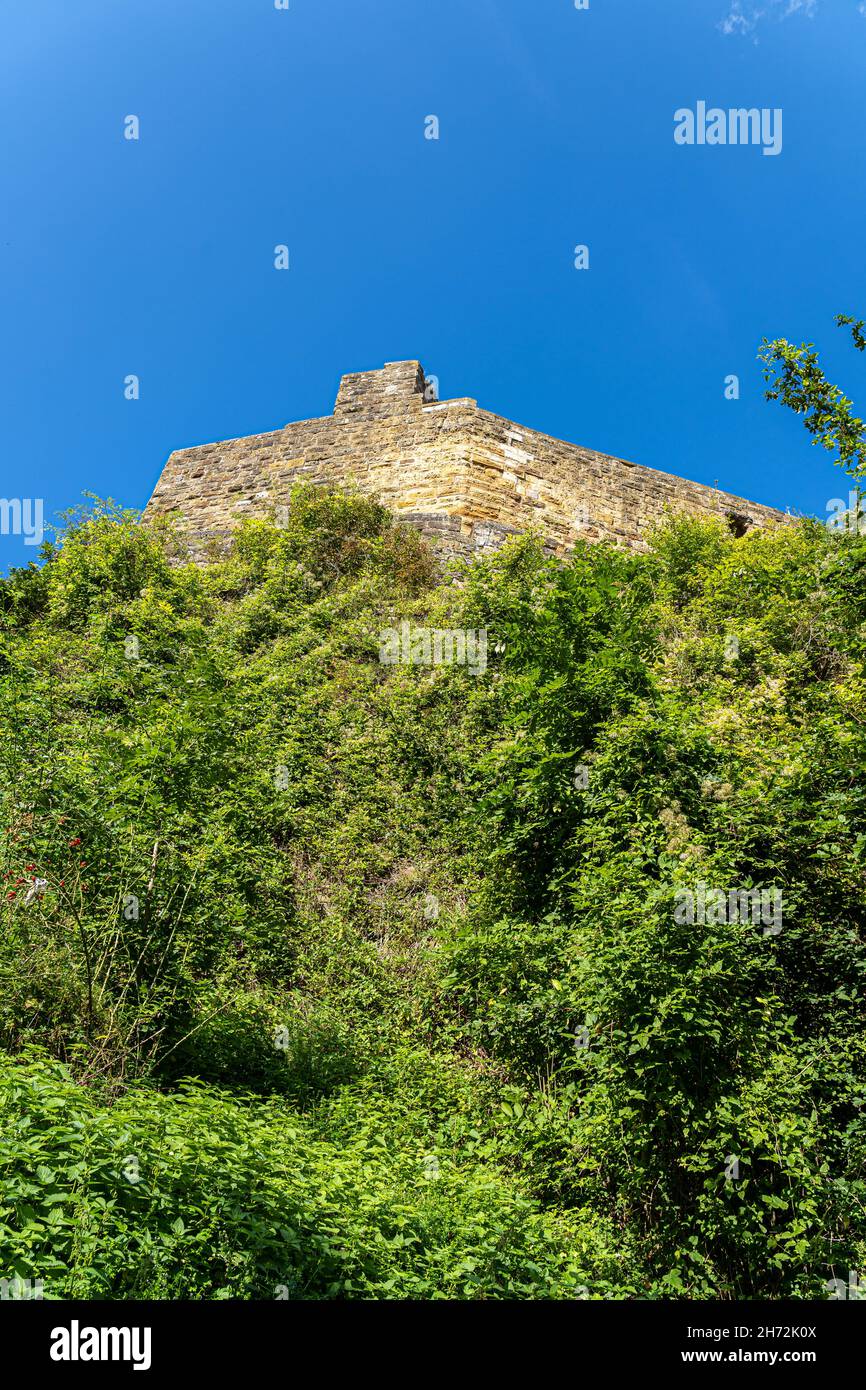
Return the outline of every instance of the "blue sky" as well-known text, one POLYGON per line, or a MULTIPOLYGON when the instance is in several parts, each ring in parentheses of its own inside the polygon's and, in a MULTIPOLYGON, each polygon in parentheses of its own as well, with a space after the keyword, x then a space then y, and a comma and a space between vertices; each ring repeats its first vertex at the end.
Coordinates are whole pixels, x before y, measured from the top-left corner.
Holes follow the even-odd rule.
MULTIPOLYGON (((818 340, 830 374, 866 407, 865 364, 831 320, 837 311, 866 315, 866 264, 863 96, 866 85, 866 4, 851 0, 599 0, 578 12, 572 0, 295 0, 286 12, 263 0, 6 0, 0 19, 0 245, 2 497, 44 498, 46 517, 81 500, 84 489, 143 507, 172 448, 262 431, 331 411, 340 374, 415 356, 439 379, 441 397, 471 395, 483 406, 548 433, 766 502, 821 515, 849 483, 780 407, 764 402, 756 350, 762 335, 818 340), (778 158, 752 146, 676 146, 673 112, 702 100, 710 106, 782 108, 784 143, 778 158), (291 270, 274 270, 274 245, 289 245, 291 270), (574 245, 590 246, 590 270, 574 270, 574 245), (124 117, 140 117, 140 140, 124 140, 124 117), (740 400, 724 399, 727 375, 740 376, 740 400), (140 377, 140 400, 124 399, 127 375, 140 377), (439 117, 439 140, 424 139, 426 116, 439 117)), ((20 536, 0 536, 1 567, 35 558, 20 536)))

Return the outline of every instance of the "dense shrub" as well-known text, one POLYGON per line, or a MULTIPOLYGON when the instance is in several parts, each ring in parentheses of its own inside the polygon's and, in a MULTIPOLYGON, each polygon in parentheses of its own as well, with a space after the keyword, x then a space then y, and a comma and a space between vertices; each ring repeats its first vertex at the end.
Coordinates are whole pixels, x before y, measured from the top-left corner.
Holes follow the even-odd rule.
POLYGON ((9 1279, 42 1280, 45 1298, 386 1298, 582 1297, 592 1282, 598 1296, 623 1290, 624 1282, 602 1221, 544 1212, 478 1162, 465 1171, 444 1162, 433 1169, 422 1153, 385 1145, 382 1132, 361 1132, 339 1145, 315 1139, 304 1120, 260 1101, 242 1103, 198 1083, 166 1096, 137 1087, 107 1108, 55 1066, 33 1061, 23 1066, 7 1061, 0 1072, 0 1171, 5 1192, 0 1238, 9 1279))
POLYGON ((202 568, 183 561, 183 536, 169 525, 147 530, 109 506, 78 515, 44 561, 0 583, 0 755, 4 884, 0 922, 0 1091, 4 1113, 0 1176, 11 1196, 0 1234, 0 1273, 43 1278, 55 1296, 334 1297, 822 1297, 827 1279, 864 1267, 866 1036, 863 1017, 866 812, 864 793, 866 542, 807 522, 735 539, 722 524, 671 519, 642 556, 590 545, 557 562, 530 536, 441 577, 422 541, 371 500, 301 487, 280 523, 247 523, 231 553, 202 568), (486 630, 487 668, 379 662, 379 633, 404 621, 417 628, 486 630), (783 905, 781 920, 681 913, 684 894, 746 892, 783 905))

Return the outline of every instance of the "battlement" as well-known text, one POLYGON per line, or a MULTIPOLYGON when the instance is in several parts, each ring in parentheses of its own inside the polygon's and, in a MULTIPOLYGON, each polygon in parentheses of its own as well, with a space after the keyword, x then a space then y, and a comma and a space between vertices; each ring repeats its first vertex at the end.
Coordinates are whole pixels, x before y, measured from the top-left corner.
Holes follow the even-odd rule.
POLYGON ((419 527, 444 557, 497 547, 509 535, 536 526, 552 552, 564 554, 580 539, 607 540, 635 549, 645 549, 644 533, 667 510, 722 517, 738 535, 753 527, 787 520, 783 513, 743 498, 544 435, 479 408, 472 398, 438 401, 420 363, 413 360, 342 376, 333 415, 291 423, 274 432, 179 450, 170 455, 144 514, 146 520, 160 514, 179 513, 194 542, 228 537, 243 517, 267 517, 288 501, 292 484, 304 480, 331 486, 350 484, 378 498, 401 519, 419 527))
POLYGON ((425 398, 426 377, 419 361, 388 363, 383 369, 349 374, 342 377, 333 415, 338 419, 352 416, 368 419, 381 419, 420 410, 425 398))

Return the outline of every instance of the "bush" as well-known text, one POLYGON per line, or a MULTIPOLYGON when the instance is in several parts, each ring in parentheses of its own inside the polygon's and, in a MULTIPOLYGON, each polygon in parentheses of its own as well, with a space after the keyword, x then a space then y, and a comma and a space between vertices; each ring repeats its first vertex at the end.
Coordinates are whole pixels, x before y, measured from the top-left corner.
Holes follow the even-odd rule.
POLYGON ((0 911, 0 1034, 6 1126, 1 1154, 13 1201, 0 1235, 0 1267, 82 1296, 309 1297, 820 1297, 840 1269, 863 1269, 866 795, 856 774, 866 752, 863 540, 807 523, 737 538, 717 523, 670 519, 644 556, 588 545, 555 562, 532 535, 440 576, 422 540, 367 498, 300 487, 282 524, 248 523, 230 553, 202 569, 183 562, 181 533, 140 527, 107 505, 77 517, 43 563, 0 581, 0 789, 4 887, 0 911), (419 626, 487 630, 487 669, 379 663, 379 632, 404 620, 419 626), (724 913, 684 916, 677 905, 713 890, 782 896, 781 930, 724 913), (131 1155, 143 1177, 122 1175, 131 1155))

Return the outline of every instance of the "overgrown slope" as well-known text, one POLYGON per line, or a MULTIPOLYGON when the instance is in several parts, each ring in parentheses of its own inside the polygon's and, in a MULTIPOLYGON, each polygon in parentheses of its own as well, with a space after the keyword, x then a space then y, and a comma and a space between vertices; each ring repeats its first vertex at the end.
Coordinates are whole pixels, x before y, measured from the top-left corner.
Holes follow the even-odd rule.
POLYGON ((0 953, 1 1277, 42 1278, 46 1297, 823 1297, 826 1280, 865 1267, 866 1047, 863 1014, 866 542, 807 523, 736 539, 716 524, 671 521, 646 557, 588 546, 562 565, 528 537, 440 582, 421 540, 369 500, 298 489, 285 528, 249 523, 229 556, 202 568, 177 562, 178 539, 102 507, 76 520, 42 566, 17 572, 0 587, 4 894, 0 953), (380 632, 425 629, 487 632, 486 666, 381 662, 380 632), (724 909, 712 890, 751 895, 752 916, 724 909))

